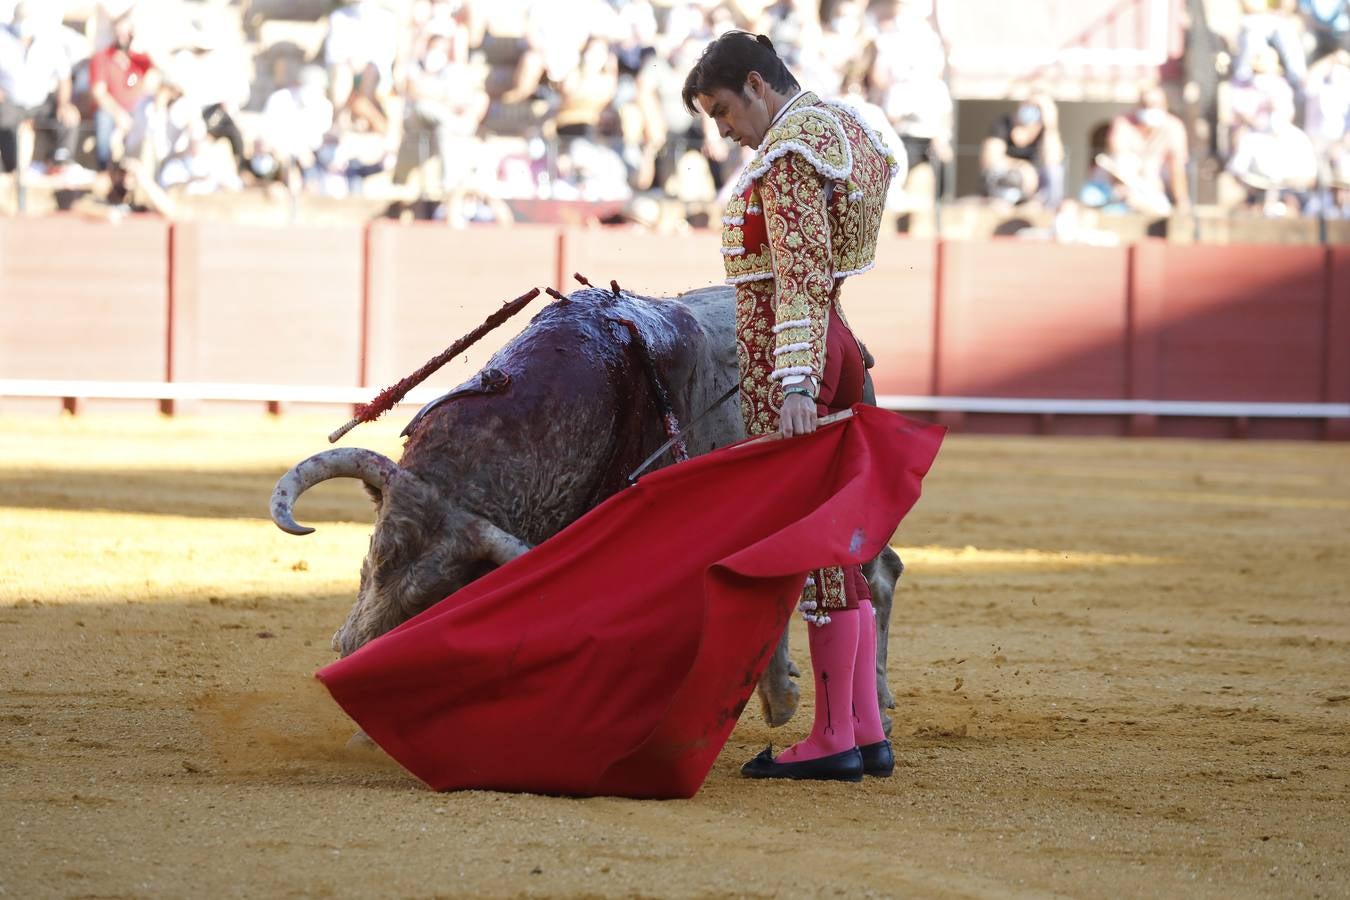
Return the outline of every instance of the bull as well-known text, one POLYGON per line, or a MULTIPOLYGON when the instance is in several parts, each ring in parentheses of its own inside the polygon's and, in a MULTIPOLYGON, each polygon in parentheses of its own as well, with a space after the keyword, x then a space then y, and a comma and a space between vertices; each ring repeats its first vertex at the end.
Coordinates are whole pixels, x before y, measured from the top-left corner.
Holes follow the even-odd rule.
MULTIPOLYGON (((473 378, 422 409, 403 432, 406 442, 399 462, 362 448, 330 448, 295 465, 278 481, 270 502, 273 521, 287 533, 312 533, 294 519, 294 504, 305 491, 330 478, 351 477, 363 481, 376 507, 376 522, 361 570, 357 600, 331 643, 343 657, 556 533, 626 485, 629 474, 667 438, 666 415, 686 423, 713 407, 683 438, 691 456, 743 439, 744 428, 736 402, 716 403, 738 380, 734 327, 734 292, 726 287, 705 288, 658 301, 616 290, 583 289, 548 305, 473 378)), ((903 567, 889 548, 866 567, 878 613, 877 687, 884 709, 893 705, 885 679, 886 643, 893 590, 903 567)), ((788 722, 800 701, 785 634, 757 689, 766 721, 775 726, 788 722)))

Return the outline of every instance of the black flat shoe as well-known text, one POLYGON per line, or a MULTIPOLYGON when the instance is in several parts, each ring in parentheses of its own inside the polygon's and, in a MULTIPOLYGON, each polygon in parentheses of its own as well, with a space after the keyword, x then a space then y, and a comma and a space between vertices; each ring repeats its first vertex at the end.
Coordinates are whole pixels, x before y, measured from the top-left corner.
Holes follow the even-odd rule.
POLYGON ((891 744, 888 739, 876 743, 860 746, 859 751, 862 759, 864 773, 869 776, 880 777, 890 777, 893 773, 895 765, 895 760, 891 744))
POLYGON ((741 772, 743 776, 751 778, 782 778, 798 780, 831 780, 851 782, 860 782, 863 778, 864 770, 862 758, 857 747, 824 757, 799 762, 779 763, 773 759, 771 746, 767 748, 743 766, 741 772))

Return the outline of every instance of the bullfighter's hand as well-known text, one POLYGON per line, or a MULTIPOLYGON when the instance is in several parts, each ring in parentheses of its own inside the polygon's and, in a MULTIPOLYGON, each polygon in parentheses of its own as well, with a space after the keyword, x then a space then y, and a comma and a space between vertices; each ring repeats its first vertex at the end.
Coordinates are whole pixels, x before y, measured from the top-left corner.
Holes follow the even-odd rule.
POLYGON ((818 419, 815 401, 800 393, 791 393, 786 395, 780 410, 780 431, 784 437, 791 437, 814 432, 818 426, 818 419))

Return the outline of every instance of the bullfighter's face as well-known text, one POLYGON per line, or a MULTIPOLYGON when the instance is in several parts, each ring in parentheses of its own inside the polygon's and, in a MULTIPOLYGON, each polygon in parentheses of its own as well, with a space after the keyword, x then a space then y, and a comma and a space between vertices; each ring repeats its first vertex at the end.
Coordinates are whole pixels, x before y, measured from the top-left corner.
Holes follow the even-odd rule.
POLYGON ((722 138, 734 140, 741 146, 755 148, 761 143, 772 119, 769 108, 770 88, 758 72, 751 72, 740 92, 721 87, 713 89, 711 93, 699 94, 696 98, 698 105, 716 124, 722 138))

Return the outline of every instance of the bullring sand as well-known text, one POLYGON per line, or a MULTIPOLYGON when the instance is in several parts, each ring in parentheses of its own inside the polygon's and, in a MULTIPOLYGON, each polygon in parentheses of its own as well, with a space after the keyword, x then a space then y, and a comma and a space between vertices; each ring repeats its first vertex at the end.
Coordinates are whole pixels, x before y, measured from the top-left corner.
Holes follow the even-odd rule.
MULTIPOLYGON (((334 422, 310 417, 163 419, 95 417, 0 420, 0 896, 21 898, 615 895, 1225 896, 1347 896, 1350 882, 1350 447, 1334 445, 951 437, 896 543, 909 568, 896 599, 890 662, 898 767, 894 778, 857 785, 761 783, 740 779, 737 766, 768 742, 790 743, 807 728, 810 694, 791 725, 771 733, 751 703, 700 794, 685 803, 429 792, 375 751, 345 749, 351 726, 310 675, 333 656, 327 642, 350 605, 372 515, 358 486, 327 484, 300 503, 299 518, 320 528, 306 539, 283 535, 266 518, 266 495, 284 467, 321 447, 334 422)), ((397 454, 397 423, 363 427, 345 441, 397 454)), ((794 657, 808 671, 801 624, 794 626, 794 657)))

